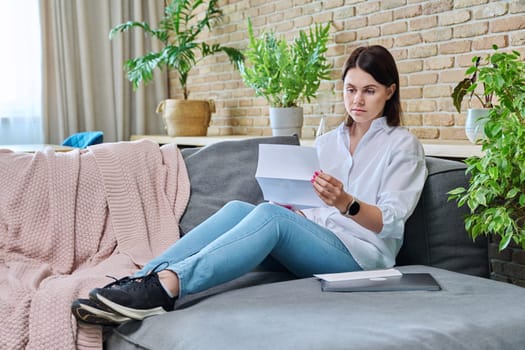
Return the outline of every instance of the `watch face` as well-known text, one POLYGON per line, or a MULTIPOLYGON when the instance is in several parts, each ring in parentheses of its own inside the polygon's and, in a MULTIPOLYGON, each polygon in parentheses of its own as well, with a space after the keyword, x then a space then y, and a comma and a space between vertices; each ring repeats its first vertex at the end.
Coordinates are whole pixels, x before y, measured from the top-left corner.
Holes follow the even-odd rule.
POLYGON ((352 215, 351 216, 355 215, 359 212, 360 208, 360 205, 358 201, 354 201, 356 202, 352 203, 348 209, 348 215, 352 215))

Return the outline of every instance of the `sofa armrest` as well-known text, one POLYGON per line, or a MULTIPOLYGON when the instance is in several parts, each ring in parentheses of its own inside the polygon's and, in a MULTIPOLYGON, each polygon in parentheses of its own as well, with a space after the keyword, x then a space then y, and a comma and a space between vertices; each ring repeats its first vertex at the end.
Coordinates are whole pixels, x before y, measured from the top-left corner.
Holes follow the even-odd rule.
POLYGON ((458 208, 455 201, 448 201, 447 192, 459 186, 468 187, 468 178, 465 174, 466 166, 463 162, 427 157, 428 176, 419 202, 414 212, 407 222, 405 228, 404 244, 397 258, 397 265, 411 265, 415 264, 428 265, 468 274, 485 277, 489 276, 488 243, 486 238, 480 237, 474 242, 464 228, 464 217, 469 209, 465 207, 458 208))

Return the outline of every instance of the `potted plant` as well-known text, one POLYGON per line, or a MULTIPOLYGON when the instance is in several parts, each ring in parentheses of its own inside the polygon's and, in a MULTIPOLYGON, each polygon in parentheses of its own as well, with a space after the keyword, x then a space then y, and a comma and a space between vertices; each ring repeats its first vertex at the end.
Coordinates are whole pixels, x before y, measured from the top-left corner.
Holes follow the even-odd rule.
POLYGON ((465 130, 467 137, 471 142, 476 143, 484 137, 483 129, 490 109, 493 107, 493 99, 494 95, 492 92, 488 92, 484 83, 482 81, 482 92, 477 93, 478 85, 477 77, 479 70, 479 66, 481 59, 478 55, 472 58, 473 65, 468 68, 465 74, 471 76, 465 78, 456 85, 452 93, 453 103, 459 114, 461 111, 461 104, 467 94, 469 94, 469 107, 467 110, 467 116, 465 126, 465 130), (471 103, 474 96, 482 108, 471 108, 471 103))
POLYGON ((497 100, 488 116, 485 127, 486 136, 482 141, 483 157, 474 156, 466 159, 467 172, 470 176, 468 188, 457 188, 449 192, 449 199, 457 200, 458 206, 467 205, 470 211, 465 220, 465 228, 473 239, 481 235, 492 235, 499 240, 499 250, 503 250, 512 242, 525 249, 525 62, 520 59, 520 54, 515 51, 508 53, 496 51, 487 57, 490 66, 477 68, 479 82, 484 83, 485 93, 494 95, 497 100))
POLYGON ((301 30, 290 46, 284 38, 277 38, 274 32, 263 32, 260 37, 255 38, 251 21, 248 20, 249 45, 244 52, 245 60, 239 66, 240 73, 245 84, 255 90, 256 96, 263 96, 270 105, 270 123, 275 136, 296 134, 300 137, 303 120, 303 111, 300 104, 314 98, 322 80, 330 78, 331 65, 327 60, 326 55, 329 36, 330 23, 325 25, 317 24, 309 29, 308 33, 301 30))
POLYGON ((236 66, 244 59, 241 51, 232 47, 222 46, 218 44, 209 44, 198 40, 199 35, 206 29, 211 30, 212 25, 219 21, 223 15, 217 4, 218 0, 211 0, 206 2, 202 0, 170 0, 165 8, 164 15, 158 23, 158 28, 152 28, 148 23, 132 21, 120 24, 111 29, 109 36, 113 38, 118 33, 126 32, 132 28, 140 28, 147 34, 161 41, 164 47, 158 52, 151 52, 140 57, 132 58, 124 63, 128 78, 136 89, 142 82, 147 83, 153 79, 153 70, 167 67, 176 71, 183 92, 184 100, 174 100, 170 99, 162 101, 157 108, 157 112, 163 112, 163 117, 169 136, 187 136, 206 135, 211 115, 215 110, 213 101, 188 100, 189 93, 187 83, 190 71, 199 61, 208 56, 221 52, 227 54, 231 62, 236 66), (194 127, 191 119, 195 119, 198 124, 194 127))

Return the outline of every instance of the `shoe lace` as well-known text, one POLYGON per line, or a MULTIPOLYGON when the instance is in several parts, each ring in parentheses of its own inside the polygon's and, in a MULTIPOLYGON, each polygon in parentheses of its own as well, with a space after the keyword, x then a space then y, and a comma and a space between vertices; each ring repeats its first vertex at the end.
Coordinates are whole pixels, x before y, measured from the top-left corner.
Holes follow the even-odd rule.
POLYGON ((155 274, 165 269, 169 266, 169 263, 166 261, 165 261, 158 264, 151 270, 150 270, 146 276, 148 275, 155 274))
POLYGON ((103 288, 109 288, 117 286, 121 286, 128 283, 132 278, 128 276, 124 277, 119 279, 113 276, 107 275, 105 276, 114 280, 114 281, 104 286, 103 288))
POLYGON ((132 277, 127 276, 121 279, 117 279, 111 276, 106 276, 115 280, 115 281, 107 285, 106 288, 111 287, 120 287, 126 284, 130 284, 140 282, 146 282, 151 279, 157 277, 157 273, 165 269, 170 264, 166 261, 165 261, 158 264, 145 275, 144 276, 132 277))
POLYGON ((106 275, 106 277, 113 279, 114 281, 104 286, 104 288, 119 287, 130 283, 146 281, 156 276, 158 272, 164 269, 170 264, 167 262, 162 262, 158 264, 144 276, 134 277, 127 276, 119 279, 113 276, 106 275))

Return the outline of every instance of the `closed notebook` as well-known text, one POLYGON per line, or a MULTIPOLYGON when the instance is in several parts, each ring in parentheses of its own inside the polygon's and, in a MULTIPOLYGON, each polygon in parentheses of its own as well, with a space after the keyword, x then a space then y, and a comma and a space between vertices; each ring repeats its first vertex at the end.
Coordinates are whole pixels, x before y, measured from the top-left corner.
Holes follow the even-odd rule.
POLYGON ((332 281, 321 280, 321 290, 327 292, 369 292, 392 291, 413 291, 417 290, 434 291, 442 290, 440 286, 430 273, 405 273, 399 276, 372 278, 332 281))

